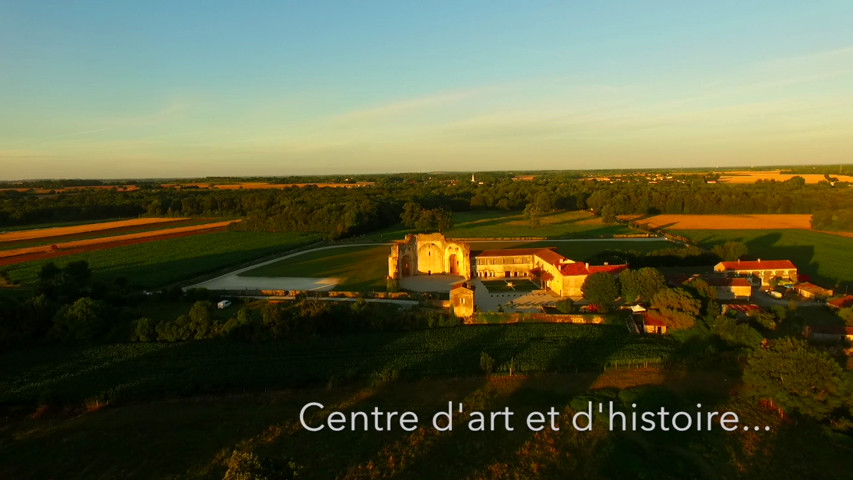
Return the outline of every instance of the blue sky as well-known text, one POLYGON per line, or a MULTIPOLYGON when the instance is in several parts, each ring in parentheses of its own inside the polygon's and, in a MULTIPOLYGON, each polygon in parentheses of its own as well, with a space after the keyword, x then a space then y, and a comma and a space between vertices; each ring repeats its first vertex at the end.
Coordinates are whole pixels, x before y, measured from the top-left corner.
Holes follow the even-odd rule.
POLYGON ((364 2, 280 1, 256 2, 0 1, 0 178, 270 175, 457 170, 622 168, 851 162, 853 146, 853 2, 690 2, 500 2, 364 2))

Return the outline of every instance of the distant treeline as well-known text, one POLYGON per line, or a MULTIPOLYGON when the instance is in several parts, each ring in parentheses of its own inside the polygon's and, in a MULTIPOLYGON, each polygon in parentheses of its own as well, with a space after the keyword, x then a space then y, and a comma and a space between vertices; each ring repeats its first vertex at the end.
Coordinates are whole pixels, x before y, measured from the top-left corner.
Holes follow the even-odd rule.
POLYGON ((814 211, 812 218, 812 228, 819 230, 853 231, 853 209, 843 209, 827 211, 814 211))
MULTIPOLYGON (((555 210, 591 209, 609 220, 620 214, 646 214, 669 213, 692 214, 794 213, 835 212, 853 204, 853 189, 843 182, 832 186, 828 181, 807 186, 800 176, 784 182, 762 182, 754 184, 707 184, 703 175, 680 176, 656 183, 637 177, 616 182, 581 180, 568 173, 545 174, 532 180, 514 180, 511 173, 489 173, 476 176, 476 182, 460 175, 415 175, 378 177, 374 186, 350 189, 337 188, 293 187, 277 190, 245 190, 163 189, 152 183, 137 191, 121 192, 108 190, 69 192, 41 196, 11 191, 0 192, 0 226, 146 215, 153 216, 234 216, 246 218, 237 228, 249 230, 315 232, 334 238, 359 234, 400 223, 405 203, 414 201, 426 209, 440 208, 457 211, 482 209, 520 211, 532 203, 543 213, 555 210)), ((822 228, 834 228, 832 222, 821 221, 822 228)))

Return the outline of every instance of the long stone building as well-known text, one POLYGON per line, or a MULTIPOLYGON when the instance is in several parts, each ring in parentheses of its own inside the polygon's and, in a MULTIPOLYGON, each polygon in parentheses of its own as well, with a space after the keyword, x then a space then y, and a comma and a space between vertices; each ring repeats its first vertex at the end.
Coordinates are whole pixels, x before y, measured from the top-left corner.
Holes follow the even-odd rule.
POLYGON ((439 233, 429 234, 407 235, 404 240, 394 242, 389 257, 389 277, 396 279, 412 275, 453 274, 462 276, 467 280, 475 277, 483 280, 496 279, 529 278, 562 297, 582 296, 581 287, 588 276, 602 271, 614 275, 626 269, 628 265, 592 265, 573 261, 554 251, 554 247, 486 250, 471 258, 470 247, 467 243, 447 239, 439 233))

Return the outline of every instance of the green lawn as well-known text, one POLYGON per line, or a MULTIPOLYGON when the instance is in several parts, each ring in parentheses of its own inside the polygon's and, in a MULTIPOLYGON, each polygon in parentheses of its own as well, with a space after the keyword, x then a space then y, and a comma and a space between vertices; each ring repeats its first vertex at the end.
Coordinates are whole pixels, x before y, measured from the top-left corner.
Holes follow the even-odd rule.
POLYGON ((241 276, 271 277, 285 277, 340 278, 341 282, 335 289, 347 291, 385 290, 390 246, 365 246, 346 247, 309 252, 290 259, 283 260, 242 273, 241 276))
POLYGON ((156 241, 101 250, 8 266, 4 268, 14 282, 24 285, 31 284, 36 280, 39 269, 51 260, 61 267, 71 261, 83 260, 88 262, 97 279, 109 281, 119 277, 124 277, 143 287, 153 288, 191 279, 200 275, 217 272, 225 268, 278 253, 282 253, 298 246, 310 243, 320 239, 315 235, 227 231, 156 241))
MULTIPOLYGON (((611 237, 617 234, 639 233, 638 231, 622 225, 608 225, 603 223, 600 218, 586 211, 567 211, 554 213, 542 216, 538 227, 532 229, 529 223, 520 212, 488 211, 454 212, 454 227, 444 235, 454 238, 499 238, 536 237, 559 238, 590 238, 611 237)), ((402 238, 408 233, 415 232, 400 225, 369 234, 370 239, 385 241, 402 238)))
POLYGON ((813 279, 830 287, 840 285, 843 292, 843 286, 853 286, 853 238, 803 230, 791 229, 781 230, 687 230, 672 232, 686 237, 706 247, 732 240, 741 241, 747 245, 751 256, 764 259, 788 259, 795 263, 799 272, 811 275, 813 279))

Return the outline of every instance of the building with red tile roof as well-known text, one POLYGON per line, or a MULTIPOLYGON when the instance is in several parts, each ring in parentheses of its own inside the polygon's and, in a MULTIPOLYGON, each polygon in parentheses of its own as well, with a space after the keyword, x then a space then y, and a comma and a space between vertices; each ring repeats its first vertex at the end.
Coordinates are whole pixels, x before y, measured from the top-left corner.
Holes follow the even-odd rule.
POLYGON ((853 306, 853 295, 845 295, 845 296, 830 300, 826 301, 828 306, 839 309, 846 308, 853 306))
POLYGON ((743 261, 721 262, 714 266, 714 272, 724 273, 730 276, 738 276, 759 279, 763 285, 769 285, 774 278, 797 281, 797 268, 790 260, 763 260, 759 259, 756 261, 743 261))

